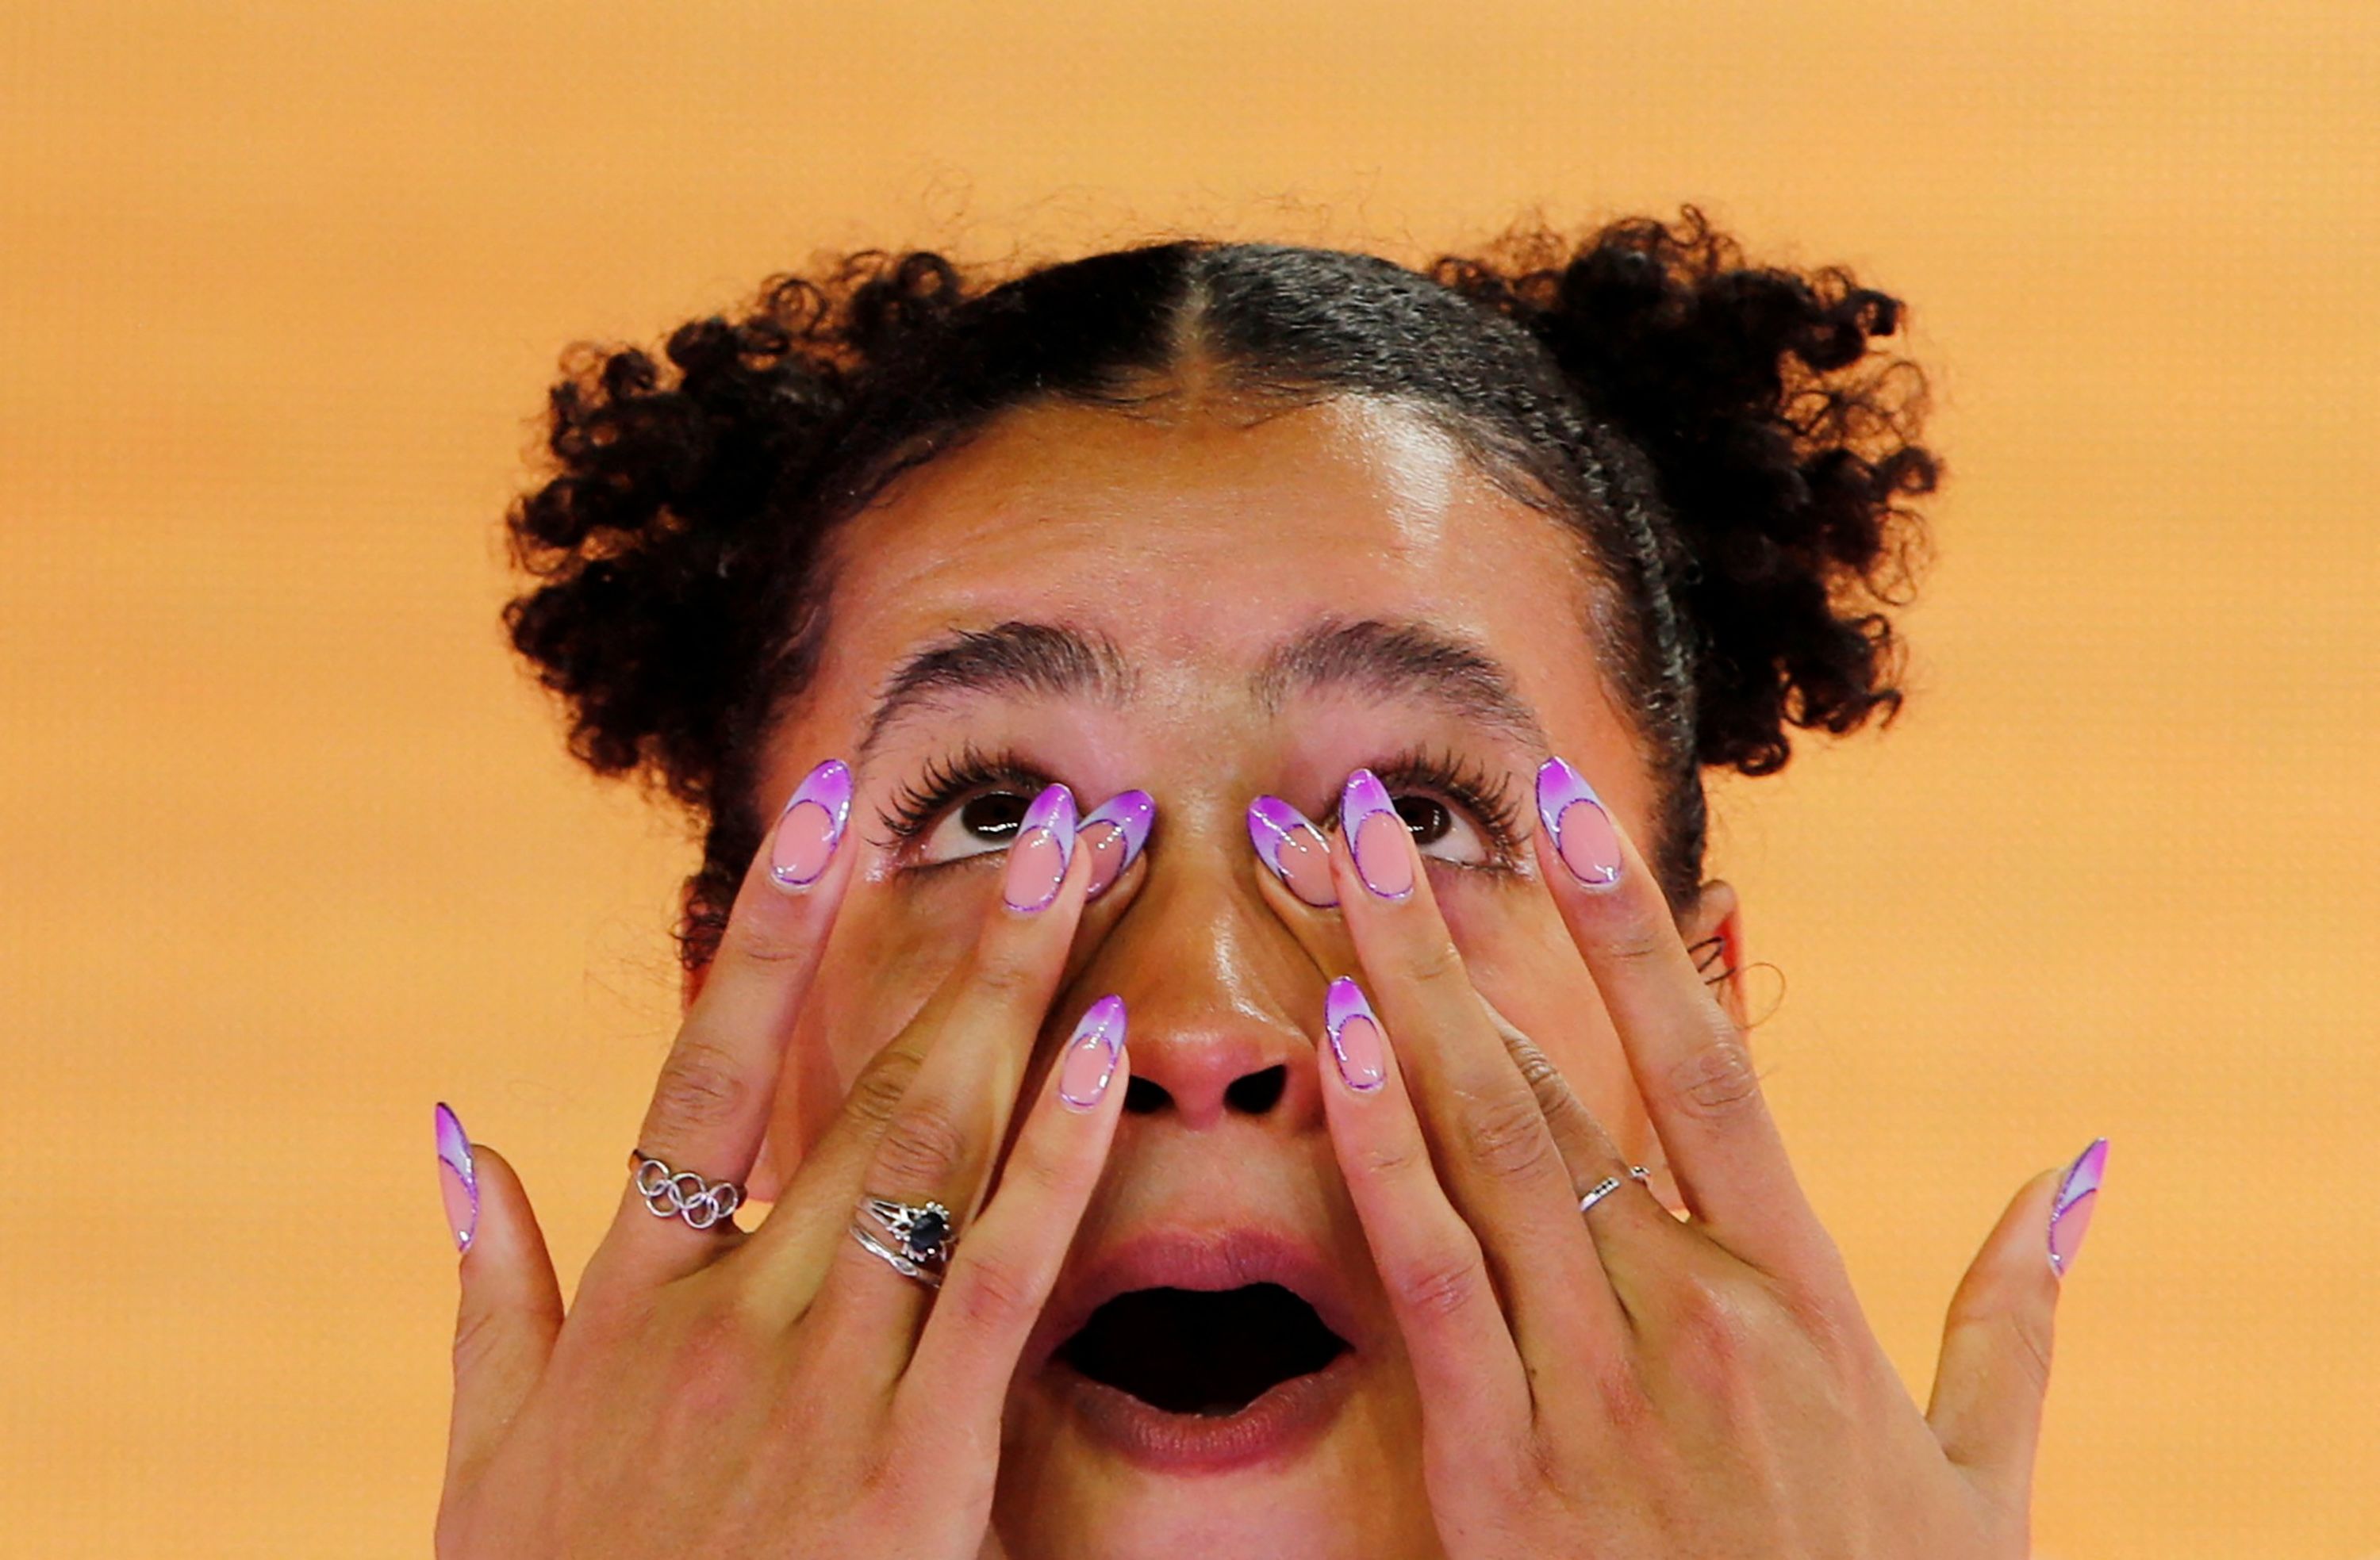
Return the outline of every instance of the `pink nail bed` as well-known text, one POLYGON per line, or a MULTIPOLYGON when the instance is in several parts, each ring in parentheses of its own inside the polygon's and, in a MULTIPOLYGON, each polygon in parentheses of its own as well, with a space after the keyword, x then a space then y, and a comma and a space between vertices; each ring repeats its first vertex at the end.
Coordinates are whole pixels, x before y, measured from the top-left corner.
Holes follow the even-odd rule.
POLYGON ((1247 825, 1253 845, 1267 867, 1302 901, 1314 908, 1336 907, 1338 901, 1330 865, 1330 846, 1322 831, 1293 806, 1277 797, 1260 796, 1247 810, 1247 825))
POLYGON ((1540 822, 1554 847, 1554 853, 1576 881, 1588 888, 1607 888, 1619 880, 1622 863, 1617 833, 1604 805, 1579 770, 1557 756, 1547 760, 1536 772, 1536 795, 1540 822))
POLYGON ((1069 789, 1062 783, 1050 785, 1038 795, 1020 822, 1018 834, 1009 846, 1003 888, 1003 900, 1012 910, 1030 913, 1046 908, 1056 897, 1072 856, 1078 826, 1076 804, 1069 789))
POLYGON ((2102 1181, 2109 1147, 2107 1138, 2095 1139, 2069 1167, 2060 1180, 2053 1203, 2047 1236, 2047 1258, 2053 1272, 2062 1278, 2077 1255, 2087 1230, 2102 1181))
POLYGON ((1384 786, 1368 768, 1359 768, 1350 775, 1343 789, 1341 804, 1341 825, 1360 877, 1374 895, 1392 901, 1402 900, 1412 892, 1415 883, 1410 828, 1397 813, 1384 786))
POLYGON ((1064 1104, 1082 1111, 1096 1107, 1111 1085, 1125 1041, 1126 1011, 1121 997, 1111 995, 1099 999, 1085 1012, 1070 1039, 1061 1065, 1058 1092, 1064 1104))
POLYGON ((447 1222, 458 1252, 468 1252, 475 1234, 479 1210, 479 1199, 469 1142, 455 1114, 444 1102, 438 1102, 433 1112, 436 1146, 440 1164, 441 1191, 447 1222))
POLYGON ((1131 790, 1112 797, 1082 819, 1076 836, 1077 843, 1092 854, 1093 867, 1086 900, 1097 900, 1130 865, 1142 851, 1152 825, 1155 808, 1152 797, 1146 791, 1131 790))
POLYGON ((853 794, 852 771, 840 760, 829 759, 816 766, 799 785, 780 817, 771 844, 771 871, 777 883, 790 889, 807 888, 823 875, 844 831, 853 794))
POLYGON ((1342 1079, 1352 1090, 1369 1093, 1380 1088, 1385 1077, 1385 1051, 1378 1022, 1358 984, 1350 976, 1334 979, 1326 994, 1325 1015, 1326 1033, 1342 1079))

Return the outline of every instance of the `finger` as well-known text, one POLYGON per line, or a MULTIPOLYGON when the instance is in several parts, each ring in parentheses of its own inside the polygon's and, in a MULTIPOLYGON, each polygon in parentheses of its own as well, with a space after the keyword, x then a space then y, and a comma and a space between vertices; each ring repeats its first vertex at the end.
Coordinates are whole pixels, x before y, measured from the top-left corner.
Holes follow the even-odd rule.
MULTIPOLYGON (((1094 863, 1074 848, 1075 827, 1071 792, 1053 785, 1036 799, 1009 851, 1001 903, 988 916, 959 980, 916 1021, 934 1031, 911 1085, 881 1133, 856 1186, 845 1190, 844 1219, 857 1221, 880 1244, 898 1248, 900 1236, 856 1211, 858 1200, 868 1197, 913 1206, 940 1203, 951 1234, 963 1237, 980 1201, 1064 966, 1094 863)), ((820 1296, 821 1304, 856 1304, 868 1323, 845 1347, 879 1350, 878 1366, 888 1378, 905 1365, 932 1290, 892 1266, 853 1237, 840 1241, 820 1296)), ((762 1259, 773 1274, 783 1274, 772 1259, 762 1259)))
MULTIPOLYGON (((772 1102, 784 1036, 810 984, 849 875, 852 852, 842 849, 853 794, 851 772, 837 759, 813 768, 790 799, 747 872, 705 980, 662 1068, 636 1146, 674 1172, 740 1184, 752 1168, 772 1102)), ((706 1265, 728 1247, 730 1229, 696 1229, 677 1216, 661 1216, 628 1177, 613 1221, 581 1288, 662 1282, 706 1265)))
POLYGON ((1631 1301, 1647 1292, 1641 1281, 1650 1269, 1673 1269, 1678 1260, 1675 1243, 1686 1235, 1650 1187, 1649 1172, 1626 1161, 1610 1135, 1537 1045, 1489 1007, 1490 1014, 1513 1064, 1529 1086, 1561 1153, 1574 1191, 1583 1202, 1590 1192, 1600 1192, 1592 1206, 1581 1210, 1618 1301, 1632 1323, 1641 1322, 1644 1300, 1631 1301))
POLYGON ((2061 1287, 2060 1264, 2070 1264, 2096 1197, 2108 1147, 2101 1138, 2063 1171, 2044 1172, 2020 1189, 1967 1272, 1950 1303, 1928 1417, 1946 1455, 2003 1505, 2024 1506, 2030 1487, 2052 1356, 2055 1312, 2061 1287))
POLYGON ((1423 1404, 1425 1434, 1451 1467, 1485 1469, 1516 1448, 1532 1422, 1532 1393, 1520 1352, 1499 1304, 1480 1241, 1444 1193, 1409 1094, 1400 1058, 1357 983, 1343 977, 1331 985, 1326 1003, 1325 1108, 1333 1148, 1406 1348, 1423 1404))
POLYGON ((1741 1032, 1702 983, 1657 878, 1582 776, 1557 756, 1537 772, 1536 795, 1541 828, 1534 840, 1538 865, 1617 1029, 1632 1070, 1689 1210, 1712 1238, 1741 1258, 1780 1276, 1824 1276, 1828 1244, 1798 1185, 1741 1032))
POLYGON ((955 1255, 895 1400, 894 1414, 919 1441, 936 1435, 995 1445, 1006 1390, 1024 1347, 1046 1303, 1106 1161, 1129 1076, 1125 1006, 1111 995, 1091 1005, 1065 1045, 1005 1164, 998 1190, 955 1255))
POLYGON ((470 1143, 451 1109, 441 1103, 434 1113, 442 1177, 451 1227, 463 1248, 459 1267, 461 1285, 453 1349, 454 1388, 447 1461, 450 1481, 491 1454, 542 1373, 564 1319, 564 1306, 552 1261, 525 1192, 509 1165, 492 1149, 470 1143))
MULTIPOLYGON (((852 1188, 909 1086, 938 1027, 909 1022, 862 1066, 826 1128, 808 1144, 791 1138, 776 1146, 772 1205, 756 1234, 763 1242, 787 1239, 822 1250, 821 1227, 840 1240, 852 1210, 852 1188), (817 1166, 817 1172, 802 1176, 805 1166, 817 1166), (831 1196, 821 1196, 821 1187, 834 1187, 831 1196)), ((1125 846, 1124 861, 1114 865, 1115 840, 1100 842, 1087 817, 1075 834, 1075 850, 1093 853, 1091 886, 1099 899, 1086 899, 1057 987, 1066 989, 1098 952, 1099 942, 1136 897, 1148 873, 1135 873, 1141 848, 1130 843, 1135 834, 1148 842, 1148 819, 1134 828, 1115 827, 1125 846)), ((1112 816, 1148 792, 1125 792, 1099 809, 1112 816)), ((958 977, 949 977, 932 1000, 947 1005, 958 977)), ((772 1154, 769 1137, 761 1137, 761 1155, 772 1154)))
POLYGON ((1512 1309, 1514 1335, 1531 1362, 1599 1356, 1621 1337, 1619 1310, 1581 1220, 1569 1169, 1529 1084, 1515 1068, 1445 925, 1409 829, 1371 772, 1359 768, 1349 778, 1342 799, 1341 836, 1349 845, 1332 858, 1342 911, 1366 975, 1366 989, 1396 1036, 1445 1193, 1479 1239, 1512 1309))
POLYGON ((1330 868, 1331 848, 1327 836, 1289 804, 1269 796, 1258 798, 1248 809, 1247 821, 1254 858, 1249 866, 1259 894, 1326 978, 1355 966, 1357 961, 1344 917, 1328 913, 1337 907, 1337 886, 1330 868))
MULTIPOLYGON (((788 1172, 782 1193, 751 1241, 751 1260, 771 1270, 773 1285, 799 1287, 798 1274, 822 1272, 829 1253, 849 1239, 847 1231, 860 1180, 883 1131, 908 1094, 925 1055, 964 998, 971 976, 967 961, 960 961, 910 1022, 872 1056, 850 1086, 833 1121, 788 1172)), ((1135 899, 1147 874, 1134 872, 1128 861, 1099 901, 1086 904, 1076 922, 1075 937, 1055 988, 1063 990, 1084 970, 1102 937, 1135 899)))

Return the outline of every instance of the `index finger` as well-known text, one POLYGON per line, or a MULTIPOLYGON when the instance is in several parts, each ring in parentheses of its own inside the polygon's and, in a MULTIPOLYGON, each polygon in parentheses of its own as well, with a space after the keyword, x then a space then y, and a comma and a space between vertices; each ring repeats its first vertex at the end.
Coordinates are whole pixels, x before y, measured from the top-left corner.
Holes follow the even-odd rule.
POLYGON ((1742 1033, 1701 980, 1658 882, 1621 828, 1577 769, 1557 756, 1539 768, 1536 793, 1541 828, 1535 840, 1538 865, 1619 1033, 1629 1064, 1688 1209, 1714 1240, 1746 1262, 1778 1275, 1812 1270, 1802 1265, 1825 1247, 1823 1233, 1795 1178, 1742 1033))
MULTIPOLYGON (((784 1036, 810 984, 849 875, 850 853, 841 850, 853 795, 852 771, 838 759, 828 759, 812 769, 791 796, 745 875, 719 946, 659 1076, 636 1146, 676 1173, 740 1185, 753 1167, 768 1122, 784 1036)), ((607 1271, 630 1270, 645 1283, 662 1283, 708 1264, 722 1251, 732 1229, 691 1228, 662 1195, 650 1200, 630 1177, 599 1257, 607 1271)))

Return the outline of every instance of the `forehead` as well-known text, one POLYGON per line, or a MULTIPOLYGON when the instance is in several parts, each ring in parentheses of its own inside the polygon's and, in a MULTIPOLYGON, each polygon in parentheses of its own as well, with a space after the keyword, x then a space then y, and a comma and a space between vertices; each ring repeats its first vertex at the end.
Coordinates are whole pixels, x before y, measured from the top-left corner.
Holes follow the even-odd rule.
POLYGON ((1379 403, 1338 399, 1253 421, 1194 409, 1153 417, 1060 403, 1008 415, 969 442, 910 472, 837 535, 825 679, 869 675, 936 635, 1016 620, 1064 623, 1102 632, 1136 662, 1189 675, 1259 658, 1287 626, 1324 618, 1426 621, 1488 648, 1541 696, 1592 671, 1588 574, 1578 544, 1560 523, 1497 488, 1452 440, 1414 414, 1379 403))

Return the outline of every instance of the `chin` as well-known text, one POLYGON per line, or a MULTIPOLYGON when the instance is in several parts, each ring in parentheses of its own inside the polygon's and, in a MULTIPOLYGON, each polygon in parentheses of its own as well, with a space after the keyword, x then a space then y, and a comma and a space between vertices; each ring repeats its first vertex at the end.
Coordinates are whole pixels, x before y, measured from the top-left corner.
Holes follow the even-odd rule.
POLYGON ((1065 1281, 1023 1360, 1007 1407, 993 1526, 1004 1555, 1204 1560, 1204 1556, 1351 1557, 1383 1560, 1438 1554, 1421 1486, 1418 1415, 1408 1372, 1391 1329, 1374 1324, 1321 1253, 1276 1232, 1244 1227, 1164 1233, 1111 1247, 1065 1281))

